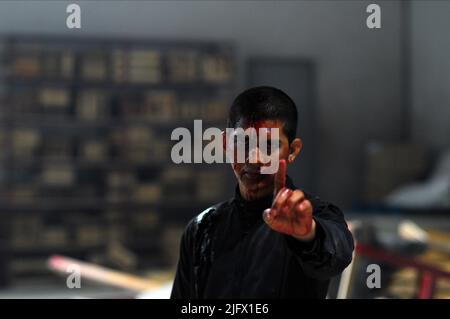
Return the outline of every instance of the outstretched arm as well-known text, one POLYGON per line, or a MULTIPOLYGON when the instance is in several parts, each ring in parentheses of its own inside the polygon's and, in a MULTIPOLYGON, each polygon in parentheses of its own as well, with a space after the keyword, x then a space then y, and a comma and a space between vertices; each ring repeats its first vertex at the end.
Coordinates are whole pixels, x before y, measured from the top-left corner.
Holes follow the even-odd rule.
POLYGON ((299 262, 306 273, 313 278, 328 279, 342 272, 351 261, 354 247, 353 238, 348 228, 343 215, 339 208, 329 203, 324 202, 317 198, 309 198, 300 190, 292 190, 285 187, 286 173, 286 162, 281 159, 278 172, 275 176, 274 185, 274 199, 271 208, 266 209, 263 214, 264 221, 275 231, 285 234, 288 245, 298 258, 299 262))

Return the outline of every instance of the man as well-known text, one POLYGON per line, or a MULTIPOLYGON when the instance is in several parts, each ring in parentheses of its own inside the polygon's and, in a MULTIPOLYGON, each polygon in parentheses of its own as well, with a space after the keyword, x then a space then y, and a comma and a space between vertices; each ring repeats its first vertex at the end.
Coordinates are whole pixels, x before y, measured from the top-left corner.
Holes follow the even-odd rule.
POLYGON ((238 182, 234 198, 211 207, 196 217, 188 224, 182 237, 179 260, 171 298, 325 298, 330 278, 341 273, 351 261, 354 244, 343 215, 339 208, 297 188, 286 174, 286 165, 292 163, 301 150, 302 140, 296 137, 298 111, 293 101, 281 90, 271 87, 255 87, 242 92, 233 102, 229 113, 228 128, 279 128, 279 146, 275 155, 280 162, 277 174, 261 174, 262 162, 231 163, 231 165, 238 182))

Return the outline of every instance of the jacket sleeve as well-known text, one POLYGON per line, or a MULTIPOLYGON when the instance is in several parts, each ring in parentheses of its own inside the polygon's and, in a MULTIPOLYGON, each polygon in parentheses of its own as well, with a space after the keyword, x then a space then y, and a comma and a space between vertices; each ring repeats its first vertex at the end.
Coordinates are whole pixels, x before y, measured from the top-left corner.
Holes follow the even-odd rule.
POLYGON ((170 298, 173 299, 188 299, 193 297, 193 260, 194 250, 193 245, 194 227, 194 223, 195 222, 191 221, 186 228, 182 236, 180 245, 179 254, 179 258, 177 268, 173 285, 170 298))
POLYGON ((339 274, 351 263, 354 246, 353 237, 344 219, 343 214, 340 209, 333 204, 322 201, 316 197, 311 200, 313 208, 313 217, 316 223, 316 236, 312 242, 305 243, 286 235, 286 240, 289 248, 293 251, 305 273, 310 277, 325 280, 329 279, 339 274))

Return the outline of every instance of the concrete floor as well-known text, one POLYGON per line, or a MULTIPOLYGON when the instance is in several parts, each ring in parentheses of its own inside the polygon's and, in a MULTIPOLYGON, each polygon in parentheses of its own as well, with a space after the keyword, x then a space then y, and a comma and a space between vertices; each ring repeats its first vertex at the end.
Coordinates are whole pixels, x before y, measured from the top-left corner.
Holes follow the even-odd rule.
MULTIPOLYGON (((56 276, 52 277, 25 279, 16 282, 11 286, 5 289, 0 289, 0 299, 7 298, 30 298, 35 299, 88 298, 168 298, 170 293, 173 270, 162 270, 166 272, 165 279, 161 281, 161 288, 154 291, 139 294, 135 292, 119 288, 111 287, 90 282, 82 282, 80 289, 75 288, 71 289, 67 288, 64 278, 56 276)), ((398 223, 407 217, 399 214, 379 214, 375 215, 359 214, 356 212, 347 212, 345 218, 349 221, 369 221, 374 223, 378 231, 378 235, 385 240, 395 240, 395 234, 398 223)), ((446 216, 420 216, 408 216, 408 219, 414 222, 426 230, 432 229, 450 235, 450 218, 446 216)))

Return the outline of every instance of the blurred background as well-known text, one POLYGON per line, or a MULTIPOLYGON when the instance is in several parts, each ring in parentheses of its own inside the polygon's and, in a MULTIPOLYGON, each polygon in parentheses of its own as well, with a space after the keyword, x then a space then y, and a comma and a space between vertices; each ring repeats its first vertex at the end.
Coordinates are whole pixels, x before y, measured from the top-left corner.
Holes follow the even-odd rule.
POLYGON ((366 25, 368 1, 75 1, 81 8, 81 29, 66 28, 66 7, 74 1, 0 1, 0 298, 168 298, 175 269, 180 237, 187 222, 204 209, 233 195, 235 180, 227 164, 173 164, 170 157, 172 130, 177 127, 192 128, 194 119, 203 119, 203 127, 225 127, 227 110, 233 97, 250 85, 275 85, 289 94, 299 106, 299 134, 305 144, 299 159, 288 171, 298 186, 342 207, 358 243, 353 263, 330 285, 329 298, 450 298, 450 37, 450 1, 375 1, 381 8, 381 29, 369 29, 366 25), (81 289, 66 287, 70 263, 82 265, 81 289), (381 266, 381 288, 369 289, 366 284, 369 263, 381 266))

